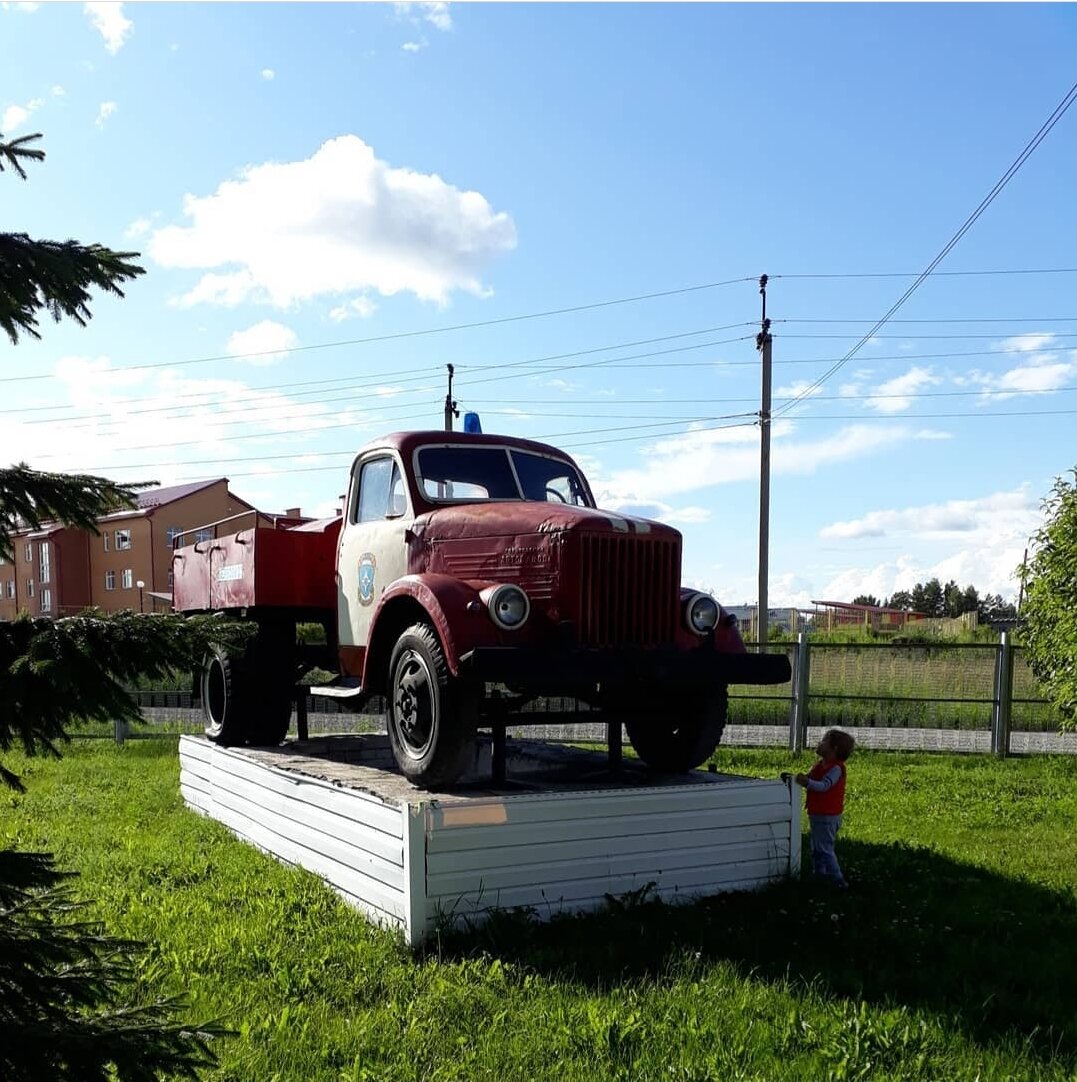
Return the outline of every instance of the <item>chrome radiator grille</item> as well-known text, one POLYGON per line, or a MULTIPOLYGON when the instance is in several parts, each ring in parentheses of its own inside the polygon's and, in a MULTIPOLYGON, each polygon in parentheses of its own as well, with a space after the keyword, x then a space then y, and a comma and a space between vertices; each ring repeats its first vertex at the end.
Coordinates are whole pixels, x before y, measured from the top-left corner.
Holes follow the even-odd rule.
POLYGON ((627 645, 651 646, 673 642, 676 627, 680 573, 680 541, 633 535, 579 535, 580 561, 579 641, 584 645, 604 647, 627 645))

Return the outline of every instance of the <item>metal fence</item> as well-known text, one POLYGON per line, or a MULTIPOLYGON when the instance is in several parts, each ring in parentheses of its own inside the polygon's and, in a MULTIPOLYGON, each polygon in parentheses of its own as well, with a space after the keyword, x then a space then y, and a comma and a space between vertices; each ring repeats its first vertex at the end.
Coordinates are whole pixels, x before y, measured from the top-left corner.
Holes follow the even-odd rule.
MULTIPOLYGON (((926 643, 920 644, 814 642, 803 633, 794 644, 772 644, 770 650, 789 655, 794 675, 789 685, 732 689, 725 743, 752 745, 783 745, 797 751, 812 744, 818 733, 832 726, 851 730, 864 746, 991 752, 1058 751, 1077 752, 1077 734, 1060 735, 1063 716, 1039 689, 1023 649, 1014 645, 1006 632, 997 644, 926 643)), ((201 731, 201 717, 189 691, 135 691, 149 725, 142 732, 116 729, 116 738, 201 731)), ((377 726, 374 717, 349 715, 334 700, 307 696, 304 705, 313 731, 351 731, 377 726)), ((512 729, 519 734, 571 740, 605 739, 605 726, 576 724, 512 729)), ((549 703, 550 708, 563 708, 565 703, 549 703)))

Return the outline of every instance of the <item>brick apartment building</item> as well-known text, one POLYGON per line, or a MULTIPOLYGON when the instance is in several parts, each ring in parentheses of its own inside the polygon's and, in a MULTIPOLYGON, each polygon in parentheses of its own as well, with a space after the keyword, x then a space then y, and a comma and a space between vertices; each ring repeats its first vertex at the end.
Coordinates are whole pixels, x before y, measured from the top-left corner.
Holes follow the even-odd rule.
MULTIPOLYGON (((221 533, 257 525, 270 525, 275 521, 229 491, 227 477, 213 480, 148 490, 138 495, 138 508, 112 514, 97 521, 100 535, 55 524, 36 530, 20 530, 13 535, 14 562, 0 559, 0 620, 10 620, 23 610, 34 616, 67 616, 93 606, 108 612, 143 607, 146 612, 168 610, 171 595, 173 539, 183 531, 198 531, 181 537, 181 545, 215 537, 214 523, 248 512, 244 519, 221 525, 221 533)), ((298 518, 298 509, 287 514, 298 518)))

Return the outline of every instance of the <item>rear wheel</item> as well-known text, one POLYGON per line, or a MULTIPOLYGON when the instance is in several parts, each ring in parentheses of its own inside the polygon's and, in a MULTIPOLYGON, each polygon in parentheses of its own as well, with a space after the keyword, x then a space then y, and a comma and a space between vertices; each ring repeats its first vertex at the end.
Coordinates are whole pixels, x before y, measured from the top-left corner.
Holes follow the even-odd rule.
POLYGON ((285 738, 289 727, 295 686, 296 653, 293 628, 263 625, 242 652, 231 652, 217 646, 205 657, 201 677, 201 692, 206 736, 218 744, 231 746, 247 743, 266 746, 277 745, 285 738))
POLYGON ((720 742, 728 717, 728 694, 725 686, 667 695, 640 696, 656 703, 665 701, 666 706, 646 711, 634 705, 623 714, 625 725, 632 746, 641 760, 654 770, 678 773, 689 771, 705 763, 720 742))
POLYGON ((477 716, 477 700, 471 688, 451 676, 438 636, 428 624, 416 623, 403 632, 392 651, 387 688, 387 728, 394 757, 401 772, 416 785, 433 788, 450 785, 463 773, 474 745, 477 716))
POLYGON ((202 671, 201 688, 205 735, 217 744, 232 746, 244 743, 248 734, 253 698, 249 676, 242 658, 230 655, 217 646, 205 658, 202 671))

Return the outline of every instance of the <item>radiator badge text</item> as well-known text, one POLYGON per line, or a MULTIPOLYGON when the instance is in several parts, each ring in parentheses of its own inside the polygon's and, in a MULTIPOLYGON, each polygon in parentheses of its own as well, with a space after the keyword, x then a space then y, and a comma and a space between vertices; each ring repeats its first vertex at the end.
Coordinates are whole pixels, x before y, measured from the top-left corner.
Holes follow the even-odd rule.
POLYGON ((218 582, 237 581, 243 579, 243 567, 240 563, 233 565, 226 565, 219 568, 217 572, 216 578, 218 582))

